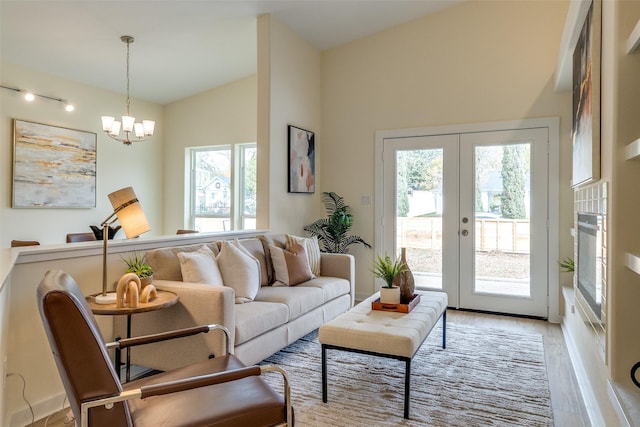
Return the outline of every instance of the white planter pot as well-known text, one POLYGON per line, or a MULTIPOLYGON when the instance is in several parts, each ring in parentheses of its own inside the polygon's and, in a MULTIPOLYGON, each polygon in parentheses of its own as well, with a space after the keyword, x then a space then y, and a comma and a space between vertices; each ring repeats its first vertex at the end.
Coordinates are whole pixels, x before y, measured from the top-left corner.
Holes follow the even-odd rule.
POLYGON ((380 303, 385 304, 400 304, 400 288, 398 287, 386 288, 388 287, 380 287, 380 303))

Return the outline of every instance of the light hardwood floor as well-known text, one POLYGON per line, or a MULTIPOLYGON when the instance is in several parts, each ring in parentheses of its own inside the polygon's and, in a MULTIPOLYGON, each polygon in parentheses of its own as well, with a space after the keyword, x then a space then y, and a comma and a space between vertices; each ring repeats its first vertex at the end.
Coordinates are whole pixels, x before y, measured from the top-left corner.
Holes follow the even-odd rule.
MULTIPOLYGON (((471 324, 477 327, 498 328, 517 332, 541 334, 543 338, 555 427, 575 427, 590 426, 581 397, 560 326, 540 320, 454 310, 448 310, 447 323, 471 324)), ((65 427, 73 424, 65 424, 66 411, 62 411, 51 416, 46 424, 44 419, 37 422, 33 426, 40 427, 65 427)))

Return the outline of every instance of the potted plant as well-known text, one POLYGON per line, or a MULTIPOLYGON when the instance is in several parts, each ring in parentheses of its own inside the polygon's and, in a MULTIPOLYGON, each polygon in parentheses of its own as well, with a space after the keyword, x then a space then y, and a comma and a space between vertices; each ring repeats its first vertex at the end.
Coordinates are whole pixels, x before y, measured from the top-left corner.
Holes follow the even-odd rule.
POLYGON ((574 272, 575 268, 575 263, 573 259, 569 257, 567 257, 562 260, 558 262, 560 268, 561 268, 562 272, 574 272))
POLYGON ((400 288, 393 285, 395 277, 406 270, 404 264, 400 258, 394 260, 389 256, 385 254, 384 258, 379 255, 377 255, 373 263, 372 273, 376 277, 384 280, 385 284, 380 288, 380 302, 384 304, 400 304, 400 288))
POLYGON ((335 253, 348 253, 348 247, 353 244, 360 244, 371 249, 371 245, 358 236, 348 235, 348 231, 352 227, 353 221, 352 213, 350 207, 344 203, 344 198, 333 192, 322 192, 322 199, 328 217, 319 219, 313 223, 304 227, 304 230, 313 236, 317 236, 322 252, 335 253))
POLYGON ((142 255, 134 251, 133 254, 128 257, 121 257, 127 266, 126 273, 134 273, 141 279, 142 287, 143 287, 151 283, 153 278, 153 271, 150 265, 146 261, 145 255, 143 253, 142 255))

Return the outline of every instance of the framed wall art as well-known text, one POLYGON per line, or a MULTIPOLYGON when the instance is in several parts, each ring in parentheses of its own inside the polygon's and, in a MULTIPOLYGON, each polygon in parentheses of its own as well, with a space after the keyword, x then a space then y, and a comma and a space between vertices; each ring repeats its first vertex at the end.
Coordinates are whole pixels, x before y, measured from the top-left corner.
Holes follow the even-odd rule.
POLYGON ((13 199, 12 208, 91 208, 96 206, 96 181, 97 137, 94 133, 14 119, 13 199))
POLYGON ((574 187, 595 181, 600 178, 600 66, 601 44, 601 0, 593 0, 591 4, 580 33, 573 55, 573 121, 572 138, 573 142, 572 173, 572 183, 574 187))
POLYGON ((315 193, 315 133, 292 125, 288 125, 288 142, 289 164, 288 191, 292 193, 315 193))

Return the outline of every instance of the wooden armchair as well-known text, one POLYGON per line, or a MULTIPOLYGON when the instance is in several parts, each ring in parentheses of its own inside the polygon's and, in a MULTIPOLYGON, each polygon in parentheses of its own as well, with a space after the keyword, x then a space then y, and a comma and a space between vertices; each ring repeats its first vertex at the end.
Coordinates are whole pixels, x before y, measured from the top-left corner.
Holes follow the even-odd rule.
POLYGON ((37 246, 41 244, 37 241, 32 241, 16 240, 12 240, 11 243, 11 247, 18 247, 33 246, 37 246))
POLYGON ((178 229, 176 232, 176 234, 192 234, 199 233, 199 231, 198 230, 184 229, 178 229))
POLYGON ((84 242, 87 241, 95 241, 97 240, 95 234, 92 232, 88 232, 84 233, 70 233, 66 235, 66 243, 84 242))
POLYGON ((293 425, 293 414, 290 402, 290 393, 287 374, 276 366, 246 366, 233 355, 228 354, 171 371, 158 374, 121 385, 109 358, 108 349, 113 348, 123 349, 221 329, 228 335, 226 328, 216 325, 191 328, 148 336, 136 337, 106 344, 85 299, 73 278, 61 270, 50 270, 38 286, 38 305, 56 364, 78 425, 96 427, 142 426, 256 426, 293 425), (283 375, 284 383, 283 396, 273 390, 260 376, 263 372, 276 371, 283 375))

